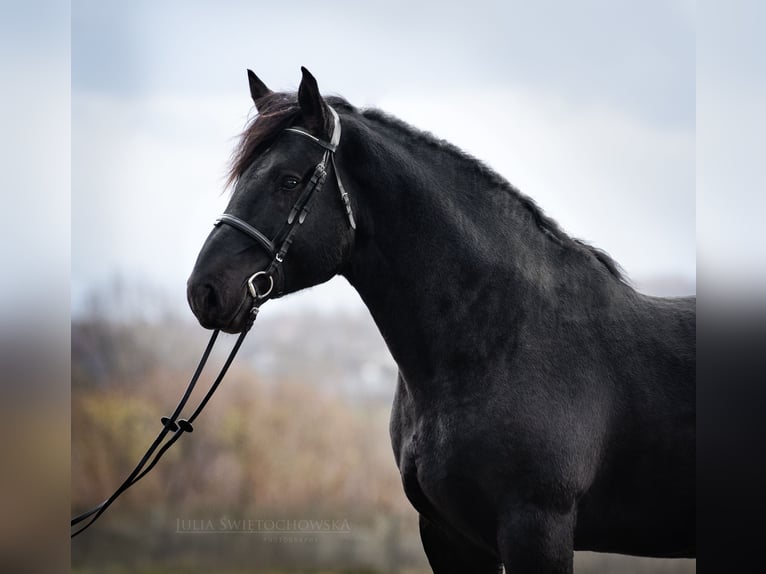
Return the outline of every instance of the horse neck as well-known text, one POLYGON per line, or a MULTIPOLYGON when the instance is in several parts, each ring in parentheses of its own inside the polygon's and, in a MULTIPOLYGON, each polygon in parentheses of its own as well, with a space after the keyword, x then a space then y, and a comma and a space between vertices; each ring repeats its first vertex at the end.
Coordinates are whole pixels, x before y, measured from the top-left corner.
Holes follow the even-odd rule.
POLYGON ((603 269, 595 269, 587 254, 572 248, 565 267, 562 263, 563 245, 541 231, 530 208, 498 178, 471 167, 470 162, 435 144, 402 132, 396 127, 357 116, 344 122, 344 138, 337 158, 356 204, 358 227, 352 255, 343 273, 364 300, 405 377, 438 377, 439 368, 464 364, 468 367, 490 353, 493 345, 512 345, 525 322, 534 321, 534 315, 544 309, 552 313, 560 301, 568 301, 570 313, 581 301, 592 301, 608 282, 603 269), (570 271, 579 262, 584 269, 570 271))

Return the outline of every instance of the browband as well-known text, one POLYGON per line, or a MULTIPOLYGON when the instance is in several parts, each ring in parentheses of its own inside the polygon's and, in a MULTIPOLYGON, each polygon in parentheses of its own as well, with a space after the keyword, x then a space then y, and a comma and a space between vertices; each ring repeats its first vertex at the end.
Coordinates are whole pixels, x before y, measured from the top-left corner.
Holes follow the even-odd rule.
POLYGON ((296 133, 303 135, 309 138, 317 144, 333 153, 337 150, 341 135, 341 126, 339 117, 333 108, 328 106, 329 109, 333 117, 333 130, 330 143, 315 137, 314 135, 303 129, 294 127, 286 128, 284 131, 296 133))

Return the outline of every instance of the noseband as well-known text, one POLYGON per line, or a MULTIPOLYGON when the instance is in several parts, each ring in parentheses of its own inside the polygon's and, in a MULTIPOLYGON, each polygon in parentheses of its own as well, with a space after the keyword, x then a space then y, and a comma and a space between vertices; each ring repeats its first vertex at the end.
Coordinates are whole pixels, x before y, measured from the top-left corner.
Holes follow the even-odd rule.
MULTIPOLYGON (((331 163, 350 228, 355 229, 356 225, 349 197, 344 187, 335 163, 335 153, 340 142, 341 132, 340 118, 333 108, 328 108, 333 118, 333 131, 329 142, 320 139, 300 128, 294 127, 288 128, 283 131, 301 135, 308 138, 324 150, 322 158, 315 168, 312 177, 290 211, 286 221, 272 241, 266 235, 245 221, 234 215, 227 213, 220 215, 215 222, 215 226, 228 225, 249 236, 268 253, 272 260, 268 267, 251 275, 246 282, 250 294, 258 305, 264 301, 272 294, 275 284, 275 277, 282 279, 281 267, 298 229, 308 215, 313 200, 324 185, 327 174, 327 164, 331 163), (265 281, 265 285, 259 286, 261 280, 265 281)), ((277 295, 282 295, 282 289, 278 289, 277 295)))

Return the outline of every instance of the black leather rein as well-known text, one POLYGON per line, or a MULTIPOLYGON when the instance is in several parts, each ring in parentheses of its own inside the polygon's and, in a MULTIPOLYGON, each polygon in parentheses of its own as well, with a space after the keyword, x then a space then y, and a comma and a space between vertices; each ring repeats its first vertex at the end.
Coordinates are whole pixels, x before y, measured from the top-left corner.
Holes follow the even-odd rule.
POLYGON ((184 433, 190 433, 194 430, 192 424, 202 411, 220 384, 258 313, 258 307, 254 306, 249 320, 240 334, 227 359, 207 393, 188 419, 179 418, 181 412, 188 401, 207 361, 220 331, 214 331, 195 371, 182 397, 171 415, 161 418, 162 428, 155 440, 130 474, 110 497, 94 508, 75 517, 71 521, 71 528, 90 518, 85 524, 70 534, 72 538, 84 531, 94 523, 108 508, 117 498, 154 468, 164 454, 184 433), (169 433, 172 433, 169 438, 165 440, 169 433))
POLYGON ((308 214, 313 200, 321 189, 326 178, 328 161, 332 166, 351 230, 356 228, 350 200, 344 188, 335 164, 334 155, 340 140, 341 128, 339 116, 333 109, 329 108, 334 120, 331 142, 326 142, 299 128, 288 128, 284 131, 300 134, 309 138, 324 149, 324 153, 310 180, 291 210, 286 222, 274 241, 243 220, 231 214, 223 214, 216 219, 215 225, 227 224, 253 238, 273 258, 268 267, 251 275, 247 281, 248 294, 253 298, 253 304, 247 321, 218 375, 205 395, 188 419, 179 418, 201 374, 220 331, 213 332, 198 365, 179 402, 171 415, 161 418, 162 428, 154 441, 134 469, 111 496, 92 509, 71 519, 71 528, 87 520, 84 525, 72 532, 71 537, 75 537, 93 524, 119 496, 149 473, 173 444, 185 433, 194 432, 193 424, 219 386, 255 320, 262 304, 271 296, 275 283, 275 276, 280 276, 281 266, 298 229, 308 214), (269 282, 265 289, 259 288, 258 283, 262 279, 269 282))

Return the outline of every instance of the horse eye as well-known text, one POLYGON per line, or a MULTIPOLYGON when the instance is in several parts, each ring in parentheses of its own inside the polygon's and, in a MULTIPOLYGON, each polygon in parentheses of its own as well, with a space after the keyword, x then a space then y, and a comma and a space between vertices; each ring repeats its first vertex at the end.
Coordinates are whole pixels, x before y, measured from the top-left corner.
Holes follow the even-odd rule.
POLYGON ((296 187, 299 183, 299 179, 292 176, 288 176, 283 179, 282 184, 282 188, 287 189, 292 189, 296 187))

